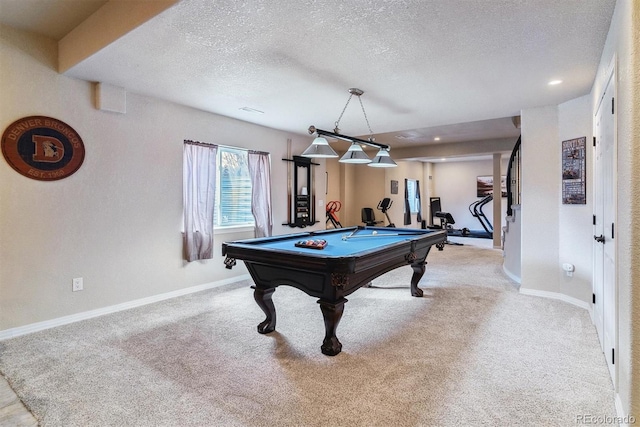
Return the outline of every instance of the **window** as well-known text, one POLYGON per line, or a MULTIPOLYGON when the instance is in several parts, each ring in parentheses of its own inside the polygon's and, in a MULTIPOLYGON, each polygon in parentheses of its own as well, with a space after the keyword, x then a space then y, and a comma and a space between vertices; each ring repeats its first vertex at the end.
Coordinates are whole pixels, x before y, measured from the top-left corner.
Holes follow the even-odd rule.
POLYGON ((218 157, 216 199, 214 217, 214 227, 249 226, 254 225, 254 218, 251 211, 251 194, 252 186, 248 167, 247 150, 219 146, 218 157))
POLYGON ((416 185, 416 180, 409 179, 407 182, 408 204, 410 209, 410 213, 417 213, 419 209, 420 200, 417 196, 416 185))

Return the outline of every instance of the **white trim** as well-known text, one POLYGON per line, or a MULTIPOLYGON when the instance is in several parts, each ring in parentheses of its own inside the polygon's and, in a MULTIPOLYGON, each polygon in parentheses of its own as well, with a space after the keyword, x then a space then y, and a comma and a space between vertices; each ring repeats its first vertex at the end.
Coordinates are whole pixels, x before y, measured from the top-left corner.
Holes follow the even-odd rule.
POLYGON ((231 278, 190 287, 148 297, 130 301, 114 305, 61 317, 45 321, 0 331, 0 341, 56 327, 96 317, 146 305, 181 296, 210 289, 245 280, 250 278, 249 273, 231 278))
POLYGON ((619 393, 616 393, 615 398, 615 404, 617 415, 617 419, 619 427, 629 427, 637 422, 637 419, 633 416, 625 413, 623 407, 621 399, 619 393))
POLYGON ((591 304, 573 297, 568 296, 564 294, 553 292, 524 288, 520 288, 519 292, 522 294, 527 295, 535 296, 552 299, 560 300, 591 312, 591 304))

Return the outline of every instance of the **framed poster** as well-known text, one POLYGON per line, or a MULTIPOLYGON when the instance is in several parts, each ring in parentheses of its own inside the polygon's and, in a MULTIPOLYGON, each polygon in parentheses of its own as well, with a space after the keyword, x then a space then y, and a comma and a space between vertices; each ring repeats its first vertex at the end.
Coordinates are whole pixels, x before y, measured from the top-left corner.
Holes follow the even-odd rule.
POLYGON ((398 181, 396 180, 391 180, 391 185, 390 190, 391 194, 398 194, 398 181))
MULTIPOLYGON (((489 195, 493 193, 493 175, 487 175, 485 176, 477 176, 477 197, 484 197, 489 195)), ((506 174, 501 177, 501 197, 507 197, 506 182, 506 174)))
POLYGON ((562 141, 562 204, 586 204, 586 136, 580 138, 562 141))

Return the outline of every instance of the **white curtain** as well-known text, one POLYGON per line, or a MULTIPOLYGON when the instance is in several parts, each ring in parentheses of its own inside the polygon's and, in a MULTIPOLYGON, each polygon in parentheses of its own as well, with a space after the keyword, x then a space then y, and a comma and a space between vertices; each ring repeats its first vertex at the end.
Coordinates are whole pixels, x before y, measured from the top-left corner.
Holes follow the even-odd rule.
POLYGON ((183 156, 183 181, 184 253, 186 261, 209 259, 213 258, 213 230, 217 166, 216 161, 218 145, 188 141, 184 141, 183 156))
POLYGON ((253 151, 248 151, 248 163, 252 186, 252 212, 255 222, 255 237, 267 237, 272 235, 271 187, 270 174, 270 157, 269 153, 253 151))

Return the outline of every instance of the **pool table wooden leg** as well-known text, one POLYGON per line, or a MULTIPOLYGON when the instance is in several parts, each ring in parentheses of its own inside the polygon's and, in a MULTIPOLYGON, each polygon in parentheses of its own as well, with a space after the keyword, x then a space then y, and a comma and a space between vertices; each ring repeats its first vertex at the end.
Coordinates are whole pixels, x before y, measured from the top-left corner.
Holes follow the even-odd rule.
POLYGON ((275 307, 272 300, 272 294, 275 292, 276 288, 260 288, 256 286, 254 287, 254 299, 258 305, 266 315, 266 319, 257 326, 258 333, 265 334, 275 331, 276 323, 276 314, 275 307))
POLYGON ((342 346, 336 335, 336 330, 342 316, 344 309, 344 305, 347 300, 348 299, 343 298, 336 302, 329 302, 322 299, 318 300, 323 315, 325 327, 325 335, 321 349, 323 354, 331 356, 335 356, 341 352, 342 346))
POLYGON ((415 297, 423 297, 423 291, 418 287, 418 283, 424 274, 426 269, 425 266, 426 262, 423 260, 421 261, 412 263, 411 266, 414 272, 412 276, 411 283, 411 295, 415 297))

